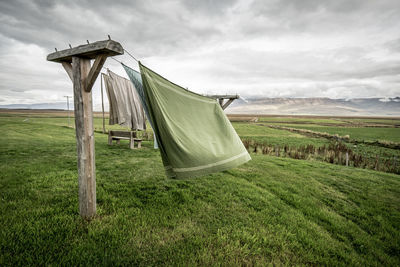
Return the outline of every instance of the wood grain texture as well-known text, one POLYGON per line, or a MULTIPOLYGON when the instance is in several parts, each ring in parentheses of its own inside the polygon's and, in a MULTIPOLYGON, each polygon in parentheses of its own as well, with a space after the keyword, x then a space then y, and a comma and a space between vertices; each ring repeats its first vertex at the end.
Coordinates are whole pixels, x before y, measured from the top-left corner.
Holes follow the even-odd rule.
POLYGON ((218 100, 220 105, 221 106, 223 110, 227 108, 235 99, 239 99, 239 95, 235 94, 237 95, 207 95, 207 97, 213 98, 218 100), (224 104, 224 100, 227 99, 227 100, 224 104))
POLYGON ((68 49, 63 50, 52 53, 47 56, 47 61, 62 62, 72 62, 72 57, 77 56, 84 58, 91 59, 95 59, 98 55, 103 54, 110 56, 120 55, 124 54, 124 50, 120 43, 112 40, 106 40, 102 41, 98 41, 93 43, 82 45, 68 49))
POLYGON ((95 164, 95 156, 94 137, 93 124, 92 101, 92 96, 91 92, 86 92, 85 87, 85 82, 90 70, 90 60, 77 57, 72 57, 72 63, 74 91, 74 96, 76 135, 77 144, 78 164, 79 203, 81 216, 85 218, 92 218, 96 213, 96 187, 95 164))
POLYGON ((73 83, 73 74, 72 67, 71 63, 67 62, 62 62, 62 65, 70 78, 73 83))
POLYGON ((112 141, 115 140, 117 144, 120 144, 120 140, 129 140, 129 145, 130 149, 135 149, 135 143, 139 144, 138 145, 138 148, 141 148, 142 139, 138 138, 137 137, 137 132, 135 131, 120 131, 111 130, 108 134, 108 144, 111 145, 112 145, 112 141))
POLYGON ((103 73, 100 78, 101 78, 101 91, 102 107, 102 119, 103 133, 105 133, 106 132, 105 127, 105 117, 104 104, 103 89, 103 76, 102 78, 103 73))
POLYGON ((135 148, 134 143, 134 138, 132 132, 131 132, 130 136, 129 145, 130 149, 134 149, 135 148))
POLYGON ((86 79, 86 83, 85 88, 86 92, 90 92, 104 64, 108 56, 105 54, 101 54, 97 56, 94 62, 86 79))
POLYGON ((112 145, 112 138, 111 131, 109 131, 108 136, 108 145, 112 145))
POLYGON ((130 138, 131 136, 136 137, 136 132, 132 131, 122 131, 114 130, 110 130, 109 133, 111 136, 116 137, 123 137, 130 138))
POLYGON ((239 97, 239 95, 205 95, 208 97, 216 99, 238 99, 239 97))
POLYGON ((222 109, 224 110, 237 98, 232 98, 227 101, 222 105, 222 109))

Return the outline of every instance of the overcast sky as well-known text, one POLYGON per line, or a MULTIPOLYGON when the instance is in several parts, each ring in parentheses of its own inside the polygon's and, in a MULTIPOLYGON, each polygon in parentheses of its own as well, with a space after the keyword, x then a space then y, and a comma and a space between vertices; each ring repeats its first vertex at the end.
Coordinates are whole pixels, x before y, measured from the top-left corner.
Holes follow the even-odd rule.
MULTIPOLYGON (((199 93, 238 93, 245 97, 259 96, 268 97, 319 97, 342 98, 373 97, 394 97, 400 95, 400 0, 310 0, 202 1, 198 0, 154 1, 104 1, 0 0, 0 105, 20 103, 40 103, 64 101, 63 95, 72 95, 72 84, 61 65, 46 61, 46 55, 54 51, 55 46, 59 50, 86 43, 107 39, 107 33, 150 68, 172 81, 199 93)), ((121 66, 109 58, 105 66, 126 77, 121 66)), ((99 78, 94 87, 95 110, 101 105, 99 78)), ((137 70, 137 63, 125 55, 117 58, 137 70)))

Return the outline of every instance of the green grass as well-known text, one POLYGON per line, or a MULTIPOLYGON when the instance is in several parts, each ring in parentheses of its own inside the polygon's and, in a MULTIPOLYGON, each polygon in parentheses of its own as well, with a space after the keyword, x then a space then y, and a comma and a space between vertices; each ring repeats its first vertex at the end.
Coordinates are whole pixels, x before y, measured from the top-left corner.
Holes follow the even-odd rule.
MULTIPOLYGON (((55 125, 52 120, 30 121, 9 117, 0 119, 0 129, 5 137, 0 144, 0 265, 186 265, 265 265, 269 264, 312 265, 400 265, 400 176, 378 172, 315 162, 272 157, 252 154, 253 161, 234 169, 194 179, 176 180, 165 178, 159 151, 152 149, 152 143, 146 141, 142 150, 129 150, 126 141, 117 146, 107 147, 107 136, 96 133, 97 217, 90 222, 81 219, 78 213, 76 149, 73 129, 55 125)), ((235 124, 240 134, 280 136, 282 131, 272 131, 235 124)), ((285 138, 298 138, 290 135, 285 138)))
POLYGON ((346 125, 346 124, 350 126, 353 124, 373 125, 375 124, 382 125, 400 125, 400 118, 350 118, 352 117, 347 118, 343 117, 337 118, 332 117, 332 118, 305 117, 299 116, 290 117, 284 116, 286 117, 282 117, 258 116, 260 122, 279 123, 284 123, 309 124, 313 125, 317 124, 324 125, 330 125, 334 126, 335 124, 346 125))
POLYGON ((326 132, 332 134, 337 134, 341 136, 348 135, 353 139, 357 140, 374 141, 378 140, 381 141, 385 141, 400 142, 400 128, 384 128, 362 127, 339 127, 323 126, 301 125, 292 124, 288 125, 286 124, 285 126, 296 128, 306 129, 318 132, 326 132))
POLYGON ((400 119, 396 118, 390 119, 391 118, 380 119, 362 118, 355 119, 351 118, 349 119, 343 119, 349 122, 363 123, 372 124, 376 124, 395 125, 400 125, 400 119))
POLYGON ((258 123, 237 122, 233 122, 232 124, 240 137, 243 139, 248 139, 253 140, 260 143, 265 143, 271 145, 276 145, 283 146, 286 144, 292 146, 296 146, 312 144, 316 146, 319 146, 330 143, 327 140, 319 138, 312 138, 296 133, 291 132, 284 130, 273 129, 258 123))
POLYGON ((342 124, 346 122, 339 120, 341 119, 329 118, 323 118, 303 117, 267 117, 261 116, 259 117, 258 117, 260 122, 282 123, 289 123, 294 122, 292 123, 312 124, 317 124, 321 123, 326 124, 342 124))
MULTIPOLYGON (((12 121, 18 121, 28 123, 36 123, 53 125, 57 126, 74 127, 74 118, 72 117, 70 118, 70 122, 68 125, 68 117, 57 116, 53 117, 45 117, 39 116, 35 114, 31 115, 24 114, 16 116, 11 114, 0 114, 0 119, 3 121, 11 120, 12 121)), ((108 118, 106 118, 105 123, 105 127, 106 131, 111 130, 130 130, 126 127, 123 127, 117 124, 113 125, 108 125, 108 118)), ((102 131, 103 127, 102 117, 94 117, 93 122, 95 131, 102 131)), ((151 131, 151 127, 149 130, 151 131)))
MULTIPOLYGON (((329 144, 332 141, 322 138, 316 138, 310 137, 297 133, 290 132, 285 130, 273 129, 259 123, 232 122, 232 124, 242 139, 252 140, 259 143, 263 143, 269 145, 276 145, 282 147, 286 145, 293 147, 305 146, 310 144, 318 147, 329 144)), ((357 153, 369 158, 374 159, 378 156, 382 159, 393 159, 393 157, 400 158, 400 150, 368 145, 362 144, 355 145, 348 142, 347 146, 357 153)), ((366 130, 373 129, 377 129, 381 132, 390 129, 388 128, 363 128, 366 130)), ((354 128, 339 128, 345 133, 351 132, 354 128)), ((303 129, 308 127, 302 124, 300 126, 294 127, 303 129)), ((314 129, 316 127, 309 127, 314 129)), ((392 129, 398 129, 397 127, 392 129)), ((293 125, 289 126, 293 127, 293 125)))

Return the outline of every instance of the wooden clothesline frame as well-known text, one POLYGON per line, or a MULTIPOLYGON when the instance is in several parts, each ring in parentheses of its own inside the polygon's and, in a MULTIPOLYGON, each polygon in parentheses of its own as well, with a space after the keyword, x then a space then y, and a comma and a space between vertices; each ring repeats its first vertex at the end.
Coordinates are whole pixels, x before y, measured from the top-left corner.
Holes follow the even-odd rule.
POLYGON ((220 105, 224 111, 235 99, 239 99, 239 95, 235 94, 237 95, 208 95, 208 97, 214 98, 218 100, 220 105), (223 101, 228 100, 225 102, 223 101))
POLYGON ((78 170, 79 198, 79 205, 80 215, 88 220, 96 215, 96 184, 95 161, 95 150, 93 120, 92 88, 107 58, 113 56, 124 54, 124 50, 120 43, 110 39, 108 40, 95 42, 64 50, 52 53, 47 56, 47 60, 59 63, 61 63, 73 83, 74 95, 74 106, 76 138, 77 142, 78 170), (95 60, 92 65, 91 60, 95 60))
MULTIPOLYGON (((48 61, 56 62, 61 64, 67 73, 73 83, 74 95, 74 103, 75 127, 77 144, 79 199, 79 205, 80 215, 84 218, 89 219, 96 215, 96 184, 95 161, 95 149, 93 119, 92 88, 107 58, 110 57, 124 54, 124 50, 120 43, 110 39, 82 45, 72 48, 54 52, 47 56, 48 61), (91 65, 91 60, 95 61, 91 65)), ((224 109, 235 100, 240 97, 237 95, 227 96, 216 95, 211 97, 218 99, 221 106, 224 109), (227 103, 223 103, 224 99, 228 99, 227 103)), ((101 87, 103 122, 103 132, 105 132, 105 127, 103 82, 101 78, 101 87)))

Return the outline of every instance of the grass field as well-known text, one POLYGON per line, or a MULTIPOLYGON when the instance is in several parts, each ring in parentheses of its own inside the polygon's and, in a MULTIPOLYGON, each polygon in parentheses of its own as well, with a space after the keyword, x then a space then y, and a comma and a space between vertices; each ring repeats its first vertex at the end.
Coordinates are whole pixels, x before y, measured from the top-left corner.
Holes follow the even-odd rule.
POLYGON ((251 123, 237 122, 233 122, 232 124, 241 138, 244 139, 249 139, 274 145, 279 145, 286 144, 296 146, 305 145, 310 144, 321 145, 329 143, 328 141, 323 139, 306 137, 300 134, 285 131, 276 129, 269 128, 258 124, 251 123))
POLYGON ((326 118, 321 118, 293 117, 260 117, 259 121, 261 122, 280 123, 298 123, 305 124, 309 123, 316 124, 320 123, 329 124, 343 124, 344 122, 338 119, 326 118))
MULTIPOLYGON (((159 151, 152 149, 152 141, 144 141, 144 149, 130 151, 126 142, 111 147, 107 145, 107 136, 96 132, 96 163, 98 215, 90 222, 81 219, 78 212, 76 152, 74 129, 66 127, 67 120, 64 116, 50 118, 13 114, 0 117, 0 128, 5 138, 0 144, 0 265, 179 265, 302 265, 386 265, 395 266, 400 264, 400 179, 399 175, 320 162, 277 157, 251 153, 253 160, 235 169, 194 179, 176 180, 165 178, 159 151)), ((290 143, 323 145, 329 141, 321 138, 310 138, 302 135, 252 124, 239 122, 233 124, 242 138, 258 138, 263 141, 278 144, 290 143)), ((101 119, 95 118, 95 128, 101 128, 101 119)), ((375 147, 368 147, 372 153, 375 147)))
POLYGON ((342 136, 349 135, 353 139, 358 140, 373 141, 377 140, 384 141, 400 142, 400 128, 385 128, 363 127, 340 127, 322 126, 300 125, 291 124, 287 125, 285 126, 296 128, 306 129, 319 132, 326 132, 332 134, 337 134, 342 136))
MULTIPOLYGON (((283 130, 269 128, 268 124, 258 123, 232 122, 233 125, 243 140, 247 140, 271 146, 280 146, 281 148, 286 145, 293 147, 297 147, 311 145, 318 147, 329 145, 333 141, 323 138, 313 137, 283 130)), ((354 139, 359 140, 373 141, 378 140, 386 142, 392 142, 397 140, 396 134, 400 134, 400 128, 380 128, 366 127, 362 128, 348 127, 331 127, 314 125, 310 127, 310 124, 292 124, 280 123, 273 125, 289 126, 295 128, 312 130, 318 132, 328 132, 331 134, 338 134, 342 136, 357 133, 356 137, 349 136, 354 139)), ((390 160, 394 164, 400 165, 400 150, 377 146, 364 144, 345 143, 345 145, 355 153, 362 156, 366 159, 373 161, 378 157, 382 160, 390 160)), ((319 120, 312 122, 317 124, 319 120)))

